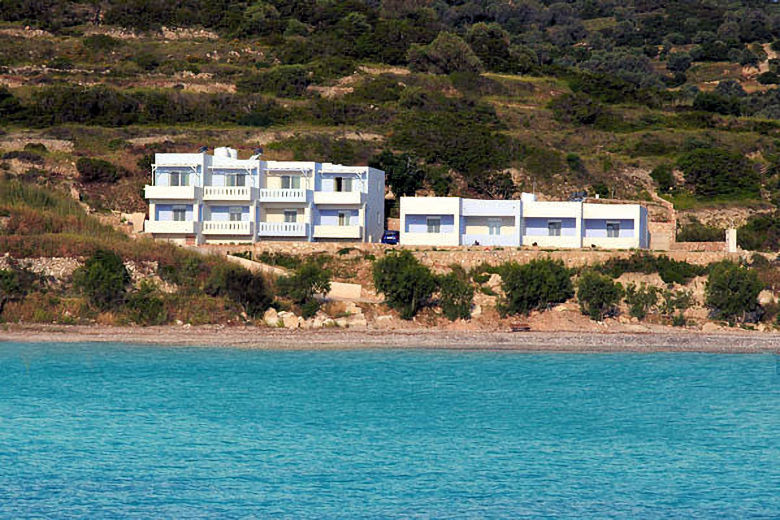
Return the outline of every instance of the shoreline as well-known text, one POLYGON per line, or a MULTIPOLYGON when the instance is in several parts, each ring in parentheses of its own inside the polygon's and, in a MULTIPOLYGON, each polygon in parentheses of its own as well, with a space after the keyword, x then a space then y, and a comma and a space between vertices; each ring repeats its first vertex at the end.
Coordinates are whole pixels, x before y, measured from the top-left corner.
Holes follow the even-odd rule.
POLYGON ((122 343, 126 344, 191 347, 226 347, 265 350, 435 349, 464 351, 477 350, 531 352, 603 353, 608 352, 698 352, 721 353, 780 353, 780 334, 772 334, 741 331, 719 333, 704 333, 684 330, 672 332, 645 333, 609 332, 497 332, 422 330, 291 330, 256 327, 198 326, 119 327, 115 326, 80 325, 5 324, 0 331, 0 342, 41 343, 51 342, 72 343, 122 343))

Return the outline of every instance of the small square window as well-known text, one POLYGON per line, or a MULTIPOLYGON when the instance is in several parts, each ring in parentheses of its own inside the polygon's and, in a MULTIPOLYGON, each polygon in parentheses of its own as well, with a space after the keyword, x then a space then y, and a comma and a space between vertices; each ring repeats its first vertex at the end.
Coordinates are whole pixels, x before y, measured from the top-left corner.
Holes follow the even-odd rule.
POLYGON ((285 210, 284 213, 284 222, 287 223, 293 223, 297 222, 297 216, 298 212, 295 210, 285 210))
POLYGON ((436 234, 441 233, 441 217, 427 217, 427 232, 436 234))
POLYGON ((620 226, 619 222, 607 222, 606 225, 607 237, 612 238, 619 238, 620 234, 620 226))
POLYGON ((338 214, 338 225, 341 226, 349 226, 350 224, 350 212, 344 211, 339 211, 338 214))
POLYGON ((242 220, 242 208, 240 207, 231 207, 229 210, 229 220, 233 222, 243 221, 242 220))
POLYGON ((176 221, 182 222, 186 220, 186 213, 187 209, 186 206, 174 206, 172 210, 173 216, 173 220, 176 221))
POLYGON ((501 224, 502 222, 500 218, 489 218, 488 221, 488 227, 489 235, 501 235, 501 224))
POLYGON ((548 221, 548 236, 560 236, 561 234, 561 222, 559 221, 548 221))

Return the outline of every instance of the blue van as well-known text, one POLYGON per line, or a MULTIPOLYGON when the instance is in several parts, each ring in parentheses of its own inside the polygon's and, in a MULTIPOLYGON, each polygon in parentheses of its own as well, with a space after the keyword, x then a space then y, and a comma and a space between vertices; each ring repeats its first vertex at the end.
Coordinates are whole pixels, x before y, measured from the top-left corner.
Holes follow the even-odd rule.
POLYGON ((381 241, 382 244, 396 245, 399 243, 400 235, 399 231, 386 230, 383 234, 381 241))

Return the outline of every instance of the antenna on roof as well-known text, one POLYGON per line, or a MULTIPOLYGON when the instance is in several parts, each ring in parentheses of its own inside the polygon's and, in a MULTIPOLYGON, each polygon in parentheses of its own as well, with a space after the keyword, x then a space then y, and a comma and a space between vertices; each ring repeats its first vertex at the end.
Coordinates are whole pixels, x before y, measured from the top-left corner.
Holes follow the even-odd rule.
POLYGON ((204 153, 208 151, 208 147, 206 146, 202 146, 198 148, 198 153, 204 153))

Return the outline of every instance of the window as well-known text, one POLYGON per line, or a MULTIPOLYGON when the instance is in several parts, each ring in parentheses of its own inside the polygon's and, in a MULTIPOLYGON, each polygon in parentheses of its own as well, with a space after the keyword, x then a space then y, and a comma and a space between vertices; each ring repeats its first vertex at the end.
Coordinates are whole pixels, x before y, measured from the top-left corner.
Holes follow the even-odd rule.
POLYGON ((441 217, 427 217, 427 232, 430 233, 437 233, 435 234, 441 233, 441 217))
POLYGON ((189 172, 169 172, 169 186, 189 186, 189 172))
POLYGON ((561 234, 561 221, 548 221, 548 235, 551 236, 560 236, 561 234))
POLYGON ((226 176, 226 185, 230 187, 242 187, 246 185, 246 174, 242 173, 238 174, 231 174, 226 176))
POLYGON ((352 178, 340 177, 334 177, 334 192, 352 192, 352 178))
POLYGON ((229 210, 229 220, 232 222, 237 222, 242 221, 242 208, 240 207, 230 207, 229 210))
POLYGON ((501 235, 501 218, 489 218, 488 221, 488 225, 489 235, 501 235))
POLYGON ((282 185, 282 189, 300 189, 301 181, 300 176, 285 175, 281 177, 282 185))
POLYGON ((293 223, 297 222, 297 214, 298 214, 297 210, 285 210, 284 213, 284 222, 287 223, 293 223))
POLYGON ((173 220, 181 222, 186 220, 186 216, 187 206, 174 206, 172 211, 173 215, 173 220))
POLYGON ((606 225, 607 237, 612 238, 618 238, 620 235, 620 226, 619 222, 607 222, 606 225))
POLYGON ((338 225, 341 226, 349 226, 350 224, 350 212, 346 211, 339 211, 338 214, 338 225))

